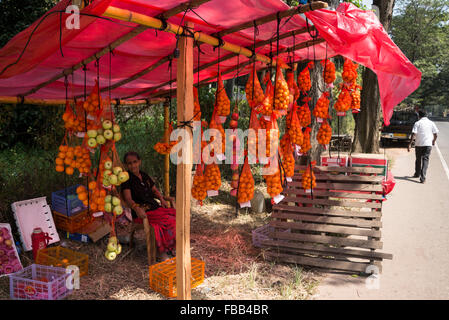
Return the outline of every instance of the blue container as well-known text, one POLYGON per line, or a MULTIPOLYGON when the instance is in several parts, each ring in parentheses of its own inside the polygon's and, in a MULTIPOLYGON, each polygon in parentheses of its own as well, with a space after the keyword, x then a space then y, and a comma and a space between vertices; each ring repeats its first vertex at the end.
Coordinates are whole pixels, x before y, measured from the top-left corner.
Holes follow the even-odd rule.
POLYGON ((78 197, 76 193, 76 188, 81 185, 75 185, 62 190, 57 191, 52 193, 52 209, 57 212, 68 216, 72 216, 86 209, 86 207, 78 197), (65 197, 67 193, 67 198, 65 197))

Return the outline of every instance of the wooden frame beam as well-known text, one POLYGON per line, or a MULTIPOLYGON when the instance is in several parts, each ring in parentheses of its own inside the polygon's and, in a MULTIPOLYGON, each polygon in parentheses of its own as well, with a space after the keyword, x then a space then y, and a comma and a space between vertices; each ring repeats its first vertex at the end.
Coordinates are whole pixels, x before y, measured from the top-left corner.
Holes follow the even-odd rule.
MULTIPOLYGON (((44 99, 26 98, 22 99, 18 97, 14 97, 0 96, 0 103, 5 104, 23 104, 46 105, 66 105, 66 99, 44 99)), ((110 104, 119 105, 140 105, 149 103, 150 104, 156 104, 164 101, 164 98, 157 98, 153 99, 126 100, 118 99, 112 99, 110 104)), ((73 101, 73 98, 68 100, 73 101)))

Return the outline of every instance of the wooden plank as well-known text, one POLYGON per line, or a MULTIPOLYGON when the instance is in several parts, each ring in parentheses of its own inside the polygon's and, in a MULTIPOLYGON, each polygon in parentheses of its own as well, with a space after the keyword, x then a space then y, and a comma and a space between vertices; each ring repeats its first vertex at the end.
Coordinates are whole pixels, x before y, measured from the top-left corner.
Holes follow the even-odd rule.
MULTIPOLYGON (((331 183, 317 182, 316 188, 319 189, 341 190, 348 191, 374 192, 383 192, 382 184, 362 184, 340 183, 331 183)), ((293 181, 288 184, 289 187, 297 187, 302 188, 302 182, 293 181)))
MULTIPOLYGON (((171 155, 167 154, 165 155, 164 156, 164 195, 167 197, 171 196, 170 195, 170 162, 170 156, 171 155)), ((169 123, 170 117, 169 102, 165 100, 164 107, 164 143, 170 144, 169 143, 169 137, 170 139, 169 132, 169 123)))
MULTIPOLYGON (((367 176, 353 175, 345 176, 347 175, 338 174, 334 175, 326 173, 315 173, 315 177, 317 181, 320 180, 341 181, 346 182, 357 182, 378 183, 382 183, 384 179, 384 177, 380 176, 367 176)), ((291 178, 295 181, 301 181, 302 179, 302 174, 296 174, 291 178)))
POLYGON ((316 267, 328 269, 334 269, 338 270, 349 271, 366 272, 366 268, 372 263, 362 263, 341 261, 330 259, 324 259, 309 257, 293 255, 286 254, 267 251, 264 253, 267 257, 272 258, 285 262, 294 263, 316 267))
MULTIPOLYGON (((186 161, 177 164, 176 197, 176 270, 177 298, 180 300, 191 300, 191 264, 190 241, 190 213, 191 191, 191 177, 193 157, 192 153, 193 149, 192 142, 183 143, 182 152, 186 154, 186 161)), ((193 118, 193 39, 189 37, 180 37, 178 41, 180 52, 179 60, 177 58, 177 77, 178 81, 177 96, 177 111, 178 123, 184 121, 188 121, 193 118)), ((193 23, 186 21, 186 27, 193 28, 193 23)), ((187 134, 191 135, 190 130, 186 129, 187 134)))
MULTIPOLYGON (((318 171, 329 172, 350 173, 376 174, 382 174, 384 169, 380 168, 358 167, 343 167, 321 166, 318 166, 314 167, 314 172, 320 172, 318 171)), ((305 170, 307 166, 301 165, 295 165, 295 171, 305 170)))
POLYGON ((367 208, 382 208, 382 203, 370 202, 343 201, 333 200, 321 199, 317 198, 311 199, 303 197, 285 197, 281 203, 291 202, 302 203, 306 203, 320 205, 337 206, 344 207, 367 208))
POLYGON ((346 227, 325 225, 321 224, 305 223, 291 222, 275 221, 271 221, 269 224, 274 227, 289 229, 309 231, 327 232, 331 233, 352 235, 367 236, 381 238, 381 231, 369 229, 360 229, 353 227, 346 227))
MULTIPOLYGON (((316 196, 324 196, 336 198, 346 198, 361 199, 382 200, 384 197, 380 194, 365 193, 367 194, 356 192, 353 193, 349 192, 344 192, 332 191, 318 190, 314 189, 313 193, 315 197, 316 196)), ((285 195, 293 194, 303 196, 310 196, 310 193, 307 193, 302 189, 285 188, 283 192, 281 192, 285 195)))
POLYGON ((351 239, 339 237, 318 235, 303 234, 297 233, 274 232, 270 232, 269 237, 276 239, 290 240, 306 242, 319 243, 324 244, 346 246, 363 248, 370 249, 382 249, 383 245, 382 241, 371 240, 355 239, 351 239))
POLYGON ((305 243, 294 242, 290 242, 271 240, 264 240, 260 243, 265 246, 270 246, 275 248, 280 247, 278 248, 300 249, 309 250, 313 252, 321 252, 324 254, 337 254, 346 255, 350 257, 358 257, 370 259, 374 259, 378 260, 387 259, 391 260, 394 256, 391 254, 366 250, 360 250, 345 248, 338 248, 330 247, 325 245, 305 243))
POLYGON ((362 227, 382 227, 382 221, 351 218, 331 217, 313 215, 301 214, 285 213, 273 212, 272 217, 280 219, 289 219, 293 220, 314 222, 325 223, 339 225, 351 226, 362 227))
POLYGON ((352 217, 369 218, 378 218, 383 214, 379 211, 357 211, 343 210, 339 210, 324 208, 307 207, 284 205, 275 205, 273 208, 273 212, 281 212, 288 211, 302 213, 316 214, 334 216, 352 217))

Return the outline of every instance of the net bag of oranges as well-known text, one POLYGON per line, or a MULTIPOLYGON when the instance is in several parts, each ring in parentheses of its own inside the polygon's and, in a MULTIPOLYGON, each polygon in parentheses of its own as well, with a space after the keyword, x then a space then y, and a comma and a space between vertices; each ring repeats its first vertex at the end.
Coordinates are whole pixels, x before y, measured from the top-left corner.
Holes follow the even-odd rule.
POLYGON ((300 155, 305 154, 311 149, 311 134, 310 134, 312 129, 310 127, 306 127, 303 133, 303 142, 300 146, 300 155))
POLYGON ((257 74, 255 67, 253 65, 253 68, 249 78, 246 84, 245 89, 246 98, 250 107, 253 108, 257 107, 259 105, 264 101, 265 97, 260 83, 257 74))
MULTIPOLYGON (((263 141, 263 137, 265 137, 265 150, 266 148, 265 156, 269 158, 273 157, 276 153, 278 149, 279 144, 280 132, 278 125, 277 118, 281 116, 279 114, 277 111, 274 111, 268 120, 261 118, 260 121, 261 128, 264 129, 258 137, 259 141, 263 141)), ((262 150, 258 150, 258 152, 263 152, 262 150)))
POLYGON ((360 91, 362 88, 362 87, 354 83, 350 88, 351 92, 351 105, 352 113, 356 113, 360 112, 361 96, 360 91))
POLYGON ((333 86, 333 82, 335 81, 336 77, 335 67, 334 63, 330 60, 328 59, 324 59, 326 60, 322 60, 321 63, 323 67, 323 75, 324 81, 327 85, 327 86, 332 88, 333 86))
POLYGON ((317 122, 323 122, 323 119, 325 119, 329 118, 329 105, 330 103, 328 98, 329 96, 329 92, 325 91, 320 97, 317 102, 313 111, 313 115, 317 118, 317 122))
POLYGON ((345 116, 347 111, 351 108, 352 100, 350 91, 344 86, 342 86, 342 88, 334 107, 337 112, 337 116, 345 116))
POLYGON ((299 107, 298 106, 295 101, 292 111, 291 121, 288 130, 289 135, 291 143, 298 145, 301 145, 303 141, 303 137, 302 128, 299 119, 297 111, 299 107))
POLYGON ((325 148, 326 150, 327 148, 327 146, 330 142, 332 134, 332 130, 330 125, 328 124, 327 120, 324 120, 321 125, 317 133, 317 137, 316 138, 319 144, 323 145, 325 148))
POLYGON ((201 109, 199 101, 198 93, 198 89, 197 87, 193 87, 194 99, 194 115, 193 120, 196 121, 201 121, 201 109))
POLYGON ((254 108, 251 111, 249 127, 250 130, 249 130, 247 142, 247 146, 249 161, 252 163, 257 163, 258 161, 258 138, 259 130, 261 129, 261 125, 256 112, 254 108))
POLYGON ((264 170, 267 174, 263 174, 267 187, 267 192, 272 199, 272 203, 279 203, 284 197, 280 194, 283 190, 281 178, 281 173, 279 169, 279 165, 277 157, 270 159, 269 163, 264 166, 264 170))
POLYGON ((298 117, 301 127, 306 127, 310 125, 311 123, 311 112, 308 103, 311 99, 310 97, 306 97, 301 101, 303 101, 303 105, 298 109, 298 117))
POLYGON ((290 92, 289 87, 284 77, 283 73, 281 69, 281 64, 284 64, 282 59, 278 58, 277 61, 276 74, 275 85, 274 94, 275 92, 274 101, 274 109, 279 111, 285 115, 290 101, 290 92))
POLYGON ((221 138, 221 145, 219 141, 214 142, 215 140, 215 136, 210 137, 210 142, 213 143, 214 153, 219 161, 225 160, 226 141, 226 137, 224 129, 221 123, 219 123, 218 118, 214 110, 211 120, 209 124, 209 129, 215 129, 219 131, 221 138))
POLYGON ((313 168, 317 162, 313 161, 310 163, 310 166, 308 166, 302 176, 302 186, 306 193, 307 192, 311 192, 316 186, 316 179, 313 170, 313 168))
POLYGON ((218 191, 221 185, 221 174, 218 165, 215 163, 213 163, 206 166, 204 174, 206 182, 207 195, 209 196, 209 197, 218 195, 218 191))
POLYGON ((310 90, 312 86, 311 82, 309 69, 314 68, 314 64, 311 60, 306 67, 298 74, 297 80, 297 84, 299 88, 304 95, 306 95, 309 90, 310 92, 310 90))
POLYGON ((295 80, 294 75, 294 71, 290 70, 286 72, 287 82, 289 90, 289 110, 293 105, 293 103, 297 101, 297 100, 300 96, 300 90, 295 80))
POLYGON ((263 103, 258 106, 257 107, 257 112, 264 116, 268 117, 272 115, 273 109, 274 91, 274 87, 271 81, 271 76, 269 72, 267 72, 263 81, 266 86, 263 103))
POLYGON ((230 101, 226 93, 222 78, 221 73, 218 74, 217 86, 216 97, 214 111, 218 117, 217 120, 220 123, 224 123, 226 119, 226 118, 230 113, 230 101))
POLYGON ((355 82, 356 82, 358 75, 357 71, 358 67, 358 64, 353 63, 350 59, 345 58, 343 67, 342 78, 344 82, 348 85, 350 85, 355 82))
POLYGON ((168 143, 164 142, 164 141, 167 136, 169 141, 170 136, 173 130, 173 126, 170 122, 168 129, 164 131, 163 141, 160 141, 153 146, 154 150, 160 154, 164 155, 169 154, 170 154, 173 147, 175 145, 179 142, 177 141, 170 141, 168 143))
POLYGON ((295 159, 294 159, 292 143, 291 143, 289 134, 287 132, 282 138, 280 142, 280 150, 283 169, 285 170, 285 174, 287 182, 291 182, 294 174, 295 159))
POLYGON ((239 179, 237 196, 237 200, 241 208, 247 207, 251 207, 251 201, 254 195, 254 187, 255 183, 250 167, 248 163, 248 159, 246 157, 239 179))
POLYGON ((204 165, 202 163, 199 165, 197 165, 195 173, 193 180, 193 183, 191 193, 193 198, 197 200, 199 205, 203 205, 203 201, 207 196, 207 184, 205 175, 203 173, 204 169, 204 165))
POLYGON ((98 81, 96 80, 93 88, 92 91, 83 103, 82 105, 84 110, 86 111, 88 115, 88 119, 92 119, 98 116, 101 111, 103 107, 103 99, 101 98, 98 81))
POLYGON ((92 163, 91 164, 90 154, 89 150, 82 145, 80 146, 72 146, 68 144, 75 144, 68 139, 68 132, 66 131, 65 135, 61 144, 59 147, 59 151, 57 156, 55 160, 55 170, 58 172, 63 172, 70 176, 74 174, 76 169, 78 170, 80 177, 88 175, 90 171, 92 163))

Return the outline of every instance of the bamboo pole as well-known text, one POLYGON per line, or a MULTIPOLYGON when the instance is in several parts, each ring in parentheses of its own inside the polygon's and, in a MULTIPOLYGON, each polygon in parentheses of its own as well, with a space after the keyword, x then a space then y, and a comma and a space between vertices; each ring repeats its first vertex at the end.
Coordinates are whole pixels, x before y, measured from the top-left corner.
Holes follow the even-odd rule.
MULTIPOLYGON (((177 164, 176 199, 176 268, 177 298, 180 300, 191 300, 191 265, 190 242, 190 212, 191 190, 191 177, 193 153, 192 141, 179 142, 183 144, 182 154, 186 161, 177 164)), ((189 37, 181 37, 178 42, 180 51, 180 55, 177 61, 177 77, 178 81, 177 92, 177 111, 178 123, 182 123, 182 121, 190 121, 193 117, 193 39, 189 37)), ((186 132, 192 140, 192 134, 187 126, 186 132)), ((186 26, 193 29, 193 24, 190 22, 186 22, 186 26)))
MULTIPOLYGON (((169 177, 170 171, 169 173, 170 167, 170 156, 171 155, 167 154, 164 157, 164 192, 166 197, 170 196, 170 190, 169 177)), ((170 143, 170 135, 168 131, 169 129, 169 102, 166 100, 164 104, 164 143, 170 143)))
MULTIPOLYGON (((15 97, 4 96, 0 96, 0 104, 18 104, 41 105, 66 105, 66 99, 46 99, 24 98, 23 101, 20 97, 14 96, 15 97)), ((154 99, 127 100, 115 99, 110 101, 111 104, 128 105, 130 106, 135 105, 140 105, 149 103, 150 104, 155 104, 159 103, 165 99, 161 98, 156 98, 154 99)), ((70 99, 70 101, 74 101, 70 99)))

